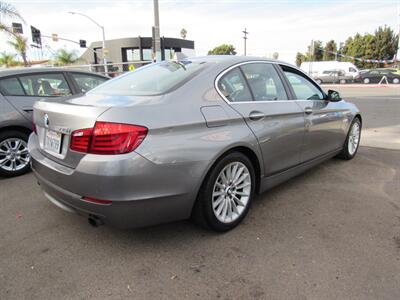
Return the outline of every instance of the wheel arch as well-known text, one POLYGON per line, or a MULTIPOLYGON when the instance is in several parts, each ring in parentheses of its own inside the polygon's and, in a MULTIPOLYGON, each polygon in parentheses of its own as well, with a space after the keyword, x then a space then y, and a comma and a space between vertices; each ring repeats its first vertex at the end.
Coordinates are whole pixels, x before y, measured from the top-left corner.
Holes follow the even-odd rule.
POLYGON ((17 131, 22 132, 28 135, 32 132, 32 130, 26 127, 22 126, 14 125, 10 125, 12 126, 8 126, 2 127, 0 129, 0 133, 3 133, 9 131, 17 131))

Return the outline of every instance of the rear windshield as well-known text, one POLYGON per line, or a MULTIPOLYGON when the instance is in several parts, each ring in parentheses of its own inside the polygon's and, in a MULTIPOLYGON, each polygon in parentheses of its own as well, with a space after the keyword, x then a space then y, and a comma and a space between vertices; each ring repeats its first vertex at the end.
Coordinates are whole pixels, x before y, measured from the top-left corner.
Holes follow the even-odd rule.
POLYGON ((111 80, 99 86, 88 93, 89 94, 131 95, 137 95, 141 96, 146 95, 157 95, 165 93, 175 88, 179 85, 187 81, 198 73, 204 67, 204 63, 199 62, 183 61, 178 62, 168 61, 144 66, 134 71, 111 80))

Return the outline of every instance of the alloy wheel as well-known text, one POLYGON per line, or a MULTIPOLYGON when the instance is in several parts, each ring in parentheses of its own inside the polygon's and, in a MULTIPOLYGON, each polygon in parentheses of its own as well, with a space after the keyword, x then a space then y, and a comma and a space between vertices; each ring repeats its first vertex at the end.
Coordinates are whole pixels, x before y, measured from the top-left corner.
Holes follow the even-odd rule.
POLYGON ((360 126, 358 122, 355 122, 352 127, 349 135, 348 144, 348 151, 350 155, 354 155, 354 154, 356 151, 357 150, 360 139, 360 126))
POLYGON ((239 218, 245 210, 249 201, 251 193, 251 177, 248 168, 242 162, 232 162, 223 168, 219 174, 213 187, 212 200, 212 206, 214 214, 219 221, 223 223, 229 223, 233 222, 239 218))
POLYGON ((13 172, 18 171, 24 168, 28 165, 30 160, 30 156, 28 150, 26 141, 19 138, 9 138, 0 142, 0 168, 4 170, 9 172, 13 172))

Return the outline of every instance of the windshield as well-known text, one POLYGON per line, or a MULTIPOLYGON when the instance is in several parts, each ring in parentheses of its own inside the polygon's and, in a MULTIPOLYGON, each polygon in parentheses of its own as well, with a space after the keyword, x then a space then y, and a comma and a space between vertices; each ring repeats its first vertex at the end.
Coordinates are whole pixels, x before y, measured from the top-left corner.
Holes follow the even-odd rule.
POLYGON ((140 96, 147 95, 158 95, 169 91, 188 80, 198 73, 204 66, 204 62, 181 61, 179 62, 170 61, 147 65, 136 70, 116 78, 105 83, 92 90, 87 94, 101 94, 124 95, 136 95, 140 96))

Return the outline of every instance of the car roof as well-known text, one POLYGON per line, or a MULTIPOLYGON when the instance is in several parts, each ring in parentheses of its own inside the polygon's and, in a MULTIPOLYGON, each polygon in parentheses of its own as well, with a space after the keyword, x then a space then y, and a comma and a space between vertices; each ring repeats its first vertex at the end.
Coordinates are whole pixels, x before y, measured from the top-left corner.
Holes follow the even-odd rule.
POLYGON ((0 71, 0 78, 9 76, 20 75, 30 74, 41 73, 65 72, 76 72, 83 73, 100 76, 100 77, 109 78, 105 76, 104 75, 92 72, 86 71, 81 70, 76 68, 77 69, 67 68, 69 69, 63 68, 42 67, 40 68, 31 68, 27 67, 29 68, 12 68, 1 70, 0 71))
POLYGON ((288 65, 292 65, 283 61, 262 57, 252 56, 246 56, 226 55, 210 55, 206 56, 194 57, 188 57, 181 60, 200 61, 214 63, 230 63, 234 64, 243 62, 256 61, 263 61, 273 63, 278 63, 288 65))

